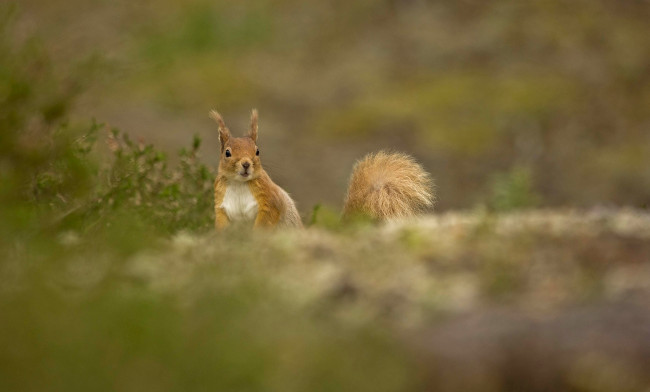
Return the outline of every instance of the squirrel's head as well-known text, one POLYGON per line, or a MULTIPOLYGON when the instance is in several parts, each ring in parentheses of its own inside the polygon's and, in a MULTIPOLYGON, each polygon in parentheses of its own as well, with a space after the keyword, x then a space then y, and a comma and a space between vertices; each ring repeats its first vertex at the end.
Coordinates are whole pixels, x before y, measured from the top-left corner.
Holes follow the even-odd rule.
POLYGON ((245 182, 258 177, 262 169, 259 150, 256 144, 258 129, 258 115, 257 110, 252 109, 250 128, 246 137, 232 137, 230 132, 219 113, 214 110, 210 111, 210 116, 218 123, 221 148, 219 168, 219 172, 231 180, 245 182))

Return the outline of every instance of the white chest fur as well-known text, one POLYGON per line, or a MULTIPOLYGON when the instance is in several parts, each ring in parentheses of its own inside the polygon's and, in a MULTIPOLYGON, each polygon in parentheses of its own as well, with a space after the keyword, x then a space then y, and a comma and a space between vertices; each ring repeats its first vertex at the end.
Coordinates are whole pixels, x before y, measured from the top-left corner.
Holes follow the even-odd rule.
POLYGON ((224 210, 231 221, 243 221, 254 220, 258 211, 258 205, 249 188, 248 184, 244 183, 239 184, 235 183, 227 186, 225 194, 221 206, 224 210))

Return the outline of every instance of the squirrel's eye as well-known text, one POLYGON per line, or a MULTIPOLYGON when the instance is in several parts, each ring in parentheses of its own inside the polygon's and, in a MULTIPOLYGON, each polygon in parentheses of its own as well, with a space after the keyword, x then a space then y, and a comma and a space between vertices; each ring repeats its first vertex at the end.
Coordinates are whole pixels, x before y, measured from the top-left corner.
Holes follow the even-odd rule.
POLYGON ((227 157, 231 157, 231 152, 230 150, 226 150, 225 152, 225 156, 227 157))
POLYGON ((260 154, 260 152, 258 148, 256 151, 256 156, 259 156, 260 154))

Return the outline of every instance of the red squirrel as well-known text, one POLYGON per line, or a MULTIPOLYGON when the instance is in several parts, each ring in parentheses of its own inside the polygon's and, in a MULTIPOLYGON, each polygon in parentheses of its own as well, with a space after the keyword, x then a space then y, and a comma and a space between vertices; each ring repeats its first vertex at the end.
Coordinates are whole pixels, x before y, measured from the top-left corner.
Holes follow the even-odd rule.
MULTIPOLYGON (((260 151, 257 145, 258 127, 258 112, 253 108, 248 135, 241 137, 233 137, 219 114, 213 110, 210 115, 218 124, 221 152, 218 173, 214 186, 215 213, 216 213, 215 225, 217 229, 222 229, 234 222, 253 222, 254 227, 286 227, 303 228, 299 213, 294 202, 287 192, 273 182, 262 166, 260 159, 260 151)), ((434 202, 433 182, 430 175, 408 154, 381 151, 373 154, 369 154, 356 163, 352 171, 344 204, 343 218, 348 219, 358 215, 367 216, 376 221, 387 221, 411 217, 432 206, 434 202)))
POLYGON ((273 182, 262 166, 260 159, 260 151, 257 145, 258 125, 258 112, 254 109, 251 116, 250 128, 247 137, 232 137, 221 116, 215 110, 211 111, 210 115, 218 124, 221 153, 217 178, 214 185, 215 211, 216 215, 215 224, 216 228, 222 229, 235 221, 252 221, 255 227, 303 227, 301 219, 294 202, 288 194, 283 189, 273 182))

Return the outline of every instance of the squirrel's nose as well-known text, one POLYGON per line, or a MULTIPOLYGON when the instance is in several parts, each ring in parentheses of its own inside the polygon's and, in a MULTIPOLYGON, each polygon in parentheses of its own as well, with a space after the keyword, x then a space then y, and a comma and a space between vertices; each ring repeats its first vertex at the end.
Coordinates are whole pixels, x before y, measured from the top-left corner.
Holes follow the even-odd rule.
POLYGON ((248 169, 250 167, 250 163, 248 162, 246 162, 242 164, 242 166, 244 169, 248 169))

